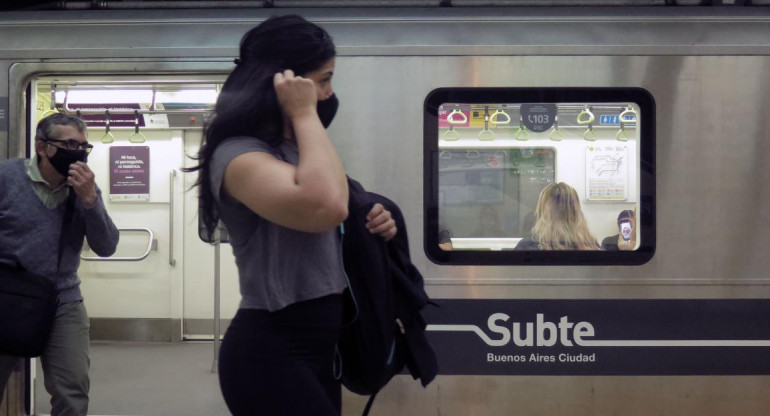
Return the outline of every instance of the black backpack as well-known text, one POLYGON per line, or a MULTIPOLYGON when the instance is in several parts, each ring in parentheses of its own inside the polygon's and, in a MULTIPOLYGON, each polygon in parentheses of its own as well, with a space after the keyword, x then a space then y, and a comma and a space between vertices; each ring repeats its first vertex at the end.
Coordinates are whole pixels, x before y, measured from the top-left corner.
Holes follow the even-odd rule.
POLYGON ((420 312, 426 304, 433 304, 425 292, 422 275, 410 261, 406 226, 399 208, 391 201, 383 196, 365 191, 358 182, 348 178, 350 195, 349 215, 342 227, 342 247, 344 267, 348 280, 348 288, 343 295, 345 323, 338 345, 339 359, 337 367, 339 377, 343 385, 353 393, 370 396, 363 414, 367 416, 376 395, 394 375, 400 373, 406 365, 414 379, 420 378, 423 387, 432 381, 438 371, 435 355, 424 334, 426 324, 420 312), (365 228, 366 216, 377 201, 390 211, 396 223, 398 230, 396 237, 386 243, 381 237, 372 234, 365 228))

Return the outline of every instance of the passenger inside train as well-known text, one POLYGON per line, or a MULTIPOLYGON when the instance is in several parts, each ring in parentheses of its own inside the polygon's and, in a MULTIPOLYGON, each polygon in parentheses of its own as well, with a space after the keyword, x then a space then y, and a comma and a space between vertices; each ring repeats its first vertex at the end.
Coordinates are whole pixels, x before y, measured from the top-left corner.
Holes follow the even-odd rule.
POLYGON ((439 233, 439 247, 445 251, 449 251, 453 249, 451 237, 451 231, 441 226, 439 233))
POLYGON ((599 245, 591 232, 581 209, 580 200, 574 188, 563 182, 548 185, 541 191, 536 211, 536 221, 530 236, 524 238, 516 245, 515 250, 599 250, 599 245))
POLYGON ((619 213, 617 219, 618 233, 603 239, 601 245, 602 250, 611 251, 618 251, 633 250, 636 245, 636 218, 635 211, 631 210, 624 210, 619 213))

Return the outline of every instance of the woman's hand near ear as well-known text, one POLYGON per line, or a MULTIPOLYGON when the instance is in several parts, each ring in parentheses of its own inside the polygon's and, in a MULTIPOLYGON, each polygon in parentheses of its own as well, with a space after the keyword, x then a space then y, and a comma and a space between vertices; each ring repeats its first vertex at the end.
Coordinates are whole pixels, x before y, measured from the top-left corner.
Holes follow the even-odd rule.
POLYGON ((274 85, 279 103, 287 117, 291 120, 308 116, 317 116, 316 108, 317 100, 317 96, 315 83, 311 80, 303 77, 294 75, 293 70, 285 70, 274 75, 274 85))

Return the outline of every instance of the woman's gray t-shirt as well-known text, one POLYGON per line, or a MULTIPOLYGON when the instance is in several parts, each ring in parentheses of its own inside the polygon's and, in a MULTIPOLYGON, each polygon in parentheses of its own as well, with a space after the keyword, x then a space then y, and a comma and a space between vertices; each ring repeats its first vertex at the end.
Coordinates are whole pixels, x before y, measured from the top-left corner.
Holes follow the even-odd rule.
POLYGON ((211 159, 210 172, 211 187, 221 220, 227 229, 239 273, 241 300, 240 307, 248 309, 265 309, 272 311, 281 309, 293 303, 342 292, 346 286, 342 261, 339 235, 337 229, 319 233, 302 232, 278 225, 261 217, 239 202, 227 196, 221 191, 226 167, 236 157, 247 152, 264 152, 293 165, 298 165, 299 155, 296 143, 284 140, 280 147, 274 148, 259 139, 251 137, 235 137, 226 139, 216 149, 211 159))

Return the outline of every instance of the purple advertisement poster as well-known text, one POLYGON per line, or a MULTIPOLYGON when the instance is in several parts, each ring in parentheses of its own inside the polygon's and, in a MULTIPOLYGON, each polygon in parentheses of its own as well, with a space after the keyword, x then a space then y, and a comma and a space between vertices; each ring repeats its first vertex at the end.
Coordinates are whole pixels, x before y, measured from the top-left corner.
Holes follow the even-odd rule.
POLYGON ((150 190, 150 155, 149 146, 111 146, 110 151, 110 200, 114 202, 117 201, 148 201, 150 190))

